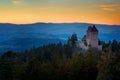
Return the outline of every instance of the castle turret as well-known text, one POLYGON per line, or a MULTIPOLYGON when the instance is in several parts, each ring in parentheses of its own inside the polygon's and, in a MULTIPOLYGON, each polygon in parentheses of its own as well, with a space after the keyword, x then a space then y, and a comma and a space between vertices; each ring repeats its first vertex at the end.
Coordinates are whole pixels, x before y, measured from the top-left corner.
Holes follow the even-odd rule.
POLYGON ((98 50, 102 50, 102 45, 99 45, 98 42, 98 31, 96 27, 94 26, 89 26, 87 30, 86 34, 82 39, 82 40, 76 42, 77 46, 78 47, 82 49, 82 50, 86 50, 89 49, 89 46, 93 47, 91 48, 96 48, 98 50))
POLYGON ((98 31, 96 27, 94 25, 93 27, 89 26, 87 32, 87 38, 86 36, 87 45, 91 45, 91 47, 96 48, 98 48, 98 31))

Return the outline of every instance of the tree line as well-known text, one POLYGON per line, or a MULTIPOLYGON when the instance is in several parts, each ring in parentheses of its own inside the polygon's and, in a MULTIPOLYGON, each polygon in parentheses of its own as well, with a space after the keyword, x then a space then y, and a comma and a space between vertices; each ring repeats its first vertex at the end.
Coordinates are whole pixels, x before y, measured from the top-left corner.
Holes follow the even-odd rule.
POLYGON ((37 48, 33 48, 30 50, 26 50, 23 52, 19 52, 9 51, 0 56, 0 80, 120 80, 120 42, 115 41, 117 40, 110 41, 107 43, 106 43, 103 41, 99 41, 99 44, 102 44, 102 51, 97 52, 90 48, 85 52, 83 53, 80 52, 79 55, 73 55, 74 52, 75 54, 75 41, 77 41, 77 36, 78 35, 74 34, 68 39, 68 43, 66 44, 62 44, 61 42, 57 44, 49 44, 46 46, 39 47, 37 48))

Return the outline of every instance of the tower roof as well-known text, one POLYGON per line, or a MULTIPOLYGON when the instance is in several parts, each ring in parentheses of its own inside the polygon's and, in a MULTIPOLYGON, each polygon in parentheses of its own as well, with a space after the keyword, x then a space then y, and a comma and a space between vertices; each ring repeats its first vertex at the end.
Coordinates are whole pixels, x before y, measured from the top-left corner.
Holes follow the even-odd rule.
POLYGON ((87 32, 98 32, 97 28, 94 26, 93 27, 89 26, 87 32))
POLYGON ((91 32, 92 31, 92 27, 90 26, 89 26, 87 31, 91 32))
POLYGON ((93 25, 92 31, 97 32, 98 32, 97 28, 94 26, 93 25))

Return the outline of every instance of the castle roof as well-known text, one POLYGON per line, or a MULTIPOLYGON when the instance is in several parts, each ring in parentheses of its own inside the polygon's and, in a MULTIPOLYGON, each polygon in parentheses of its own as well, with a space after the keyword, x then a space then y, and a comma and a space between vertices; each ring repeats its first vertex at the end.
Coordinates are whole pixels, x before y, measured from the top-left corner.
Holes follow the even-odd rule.
POLYGON ((94 31, 98 32, 97 28, 94 26, 93 25, 92 31, 94 31))
POLYGON ((90 26, 89 26, 87 31, 91 31, 90 32, 92 31, 92 27, 90 26))
POLYGON ((87 32, 98 32, 97 28, 94 26, 93 27, 89 26, 87 32))

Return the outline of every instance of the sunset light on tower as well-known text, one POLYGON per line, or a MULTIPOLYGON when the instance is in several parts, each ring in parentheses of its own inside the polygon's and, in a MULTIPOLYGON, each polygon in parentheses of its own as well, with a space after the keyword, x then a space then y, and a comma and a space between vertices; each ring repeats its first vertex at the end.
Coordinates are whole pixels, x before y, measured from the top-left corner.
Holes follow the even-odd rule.
POLYGON ((120 0, 0 0, 0 80, 120 80, 120 0))

